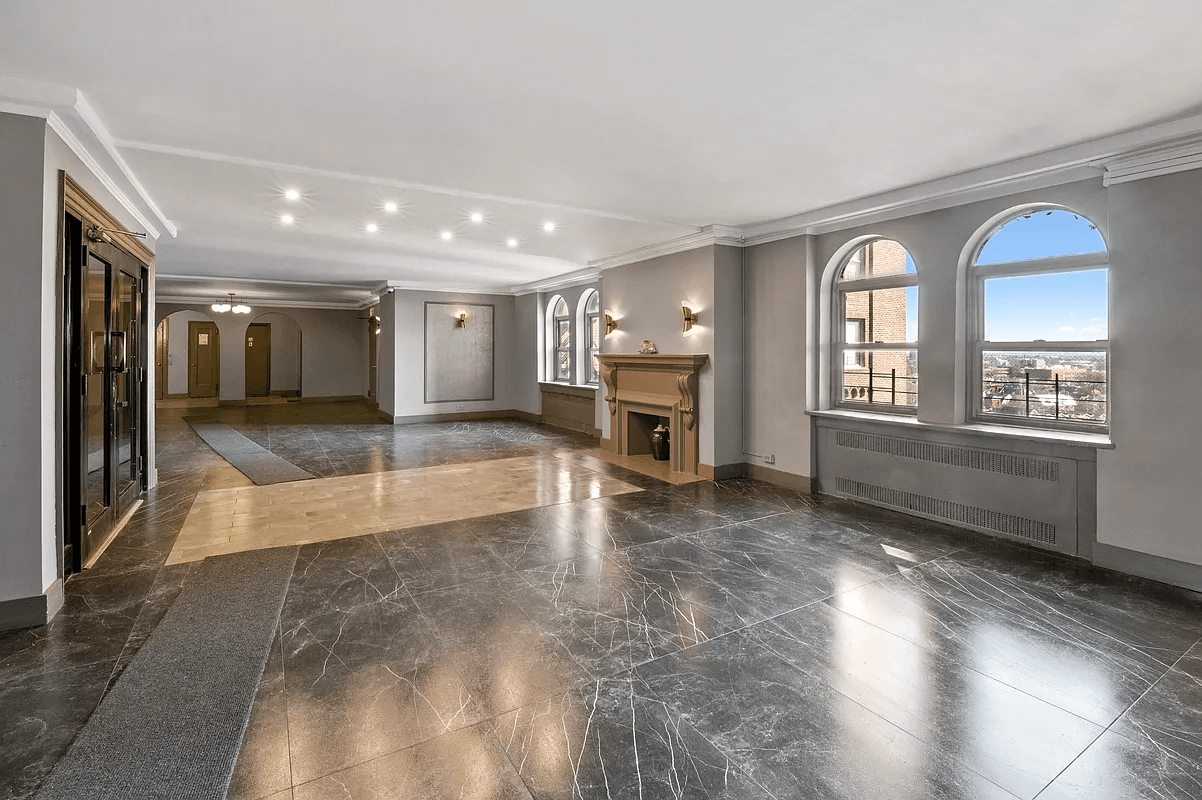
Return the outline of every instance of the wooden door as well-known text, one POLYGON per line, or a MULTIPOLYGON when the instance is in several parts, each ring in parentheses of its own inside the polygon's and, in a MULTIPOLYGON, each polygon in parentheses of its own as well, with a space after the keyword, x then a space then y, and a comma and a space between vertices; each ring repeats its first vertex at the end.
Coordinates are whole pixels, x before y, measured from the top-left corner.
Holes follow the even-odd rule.
POLYGON ((269 323, 253 323, 247 328, 245 347, 245 371, 246 377, 245 396, 250 397, 267 397, 270 392, 271 327, 269 323))
POLYGON ((189 321, 189 398, 209 398, 218 396, 220 356, 217 325, 207 321, 189 321))
POLYGON ((165 319, 156 327, 155 338, 154 360, 155 366, 155 400, 163 400, 167 391, 167 359, 169 324, 169 320, 165 319))

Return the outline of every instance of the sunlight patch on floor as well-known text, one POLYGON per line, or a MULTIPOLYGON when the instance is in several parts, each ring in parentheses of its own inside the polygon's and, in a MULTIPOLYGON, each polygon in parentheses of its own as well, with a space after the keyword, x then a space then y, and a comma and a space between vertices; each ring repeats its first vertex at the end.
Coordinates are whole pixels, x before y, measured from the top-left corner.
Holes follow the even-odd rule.
POLYGON ((199 492, 166 563, 173 564, 195 561, 214 555, 344 538, 638 491, 637 487, 590 469, 587 465, 548 454, 424 468, 328 478, 260 486, 243 486, 199 492))

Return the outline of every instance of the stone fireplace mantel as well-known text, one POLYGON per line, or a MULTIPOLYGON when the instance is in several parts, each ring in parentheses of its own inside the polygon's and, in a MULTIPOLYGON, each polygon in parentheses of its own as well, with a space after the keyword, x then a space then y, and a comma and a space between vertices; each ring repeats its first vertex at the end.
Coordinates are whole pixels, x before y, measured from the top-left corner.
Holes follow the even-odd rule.
POLYGON ((697 406, 698 374, 709 358, 708 354, 623 354, 607 353, 598 355, 601 376, 606 388, 605 399, 613 418, 608 446, 620 455, 630 455, 630 414, 652 414, 669 419, 671 450, 671 470, 698 475, 698 411, 697 406))

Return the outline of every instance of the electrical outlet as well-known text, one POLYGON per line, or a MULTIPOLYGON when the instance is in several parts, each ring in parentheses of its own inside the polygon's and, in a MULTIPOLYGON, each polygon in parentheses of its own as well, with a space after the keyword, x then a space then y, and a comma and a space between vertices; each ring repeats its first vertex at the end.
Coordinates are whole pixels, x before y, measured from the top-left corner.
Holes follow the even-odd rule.
POLYGON ((775 464, 775 454, 766 454, 763 459, 765 464, 775 464))

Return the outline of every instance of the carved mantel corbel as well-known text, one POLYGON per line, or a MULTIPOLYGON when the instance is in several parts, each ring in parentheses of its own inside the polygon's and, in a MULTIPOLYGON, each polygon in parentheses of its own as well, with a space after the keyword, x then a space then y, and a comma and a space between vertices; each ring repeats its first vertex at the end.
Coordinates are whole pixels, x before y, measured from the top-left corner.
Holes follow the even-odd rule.
POLYGON ((616 415, 617 407, 617 370, 616 365, 601 363, 601 376, 607 390, 605 398, 609 406, 611 416, 616 415))
POLYGON ((693 386, 696 376, 696 372, 680 372, 677 377, 677 384, 680 395, 680 412, 683 418, 687 430, 692 430, 696 424, 695 392, 693 386))

